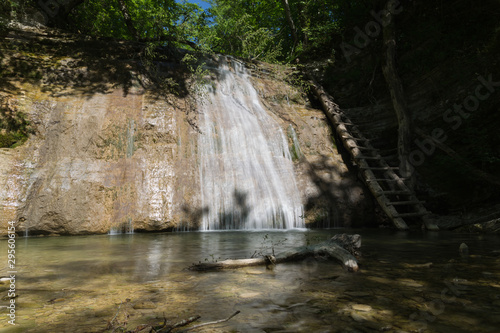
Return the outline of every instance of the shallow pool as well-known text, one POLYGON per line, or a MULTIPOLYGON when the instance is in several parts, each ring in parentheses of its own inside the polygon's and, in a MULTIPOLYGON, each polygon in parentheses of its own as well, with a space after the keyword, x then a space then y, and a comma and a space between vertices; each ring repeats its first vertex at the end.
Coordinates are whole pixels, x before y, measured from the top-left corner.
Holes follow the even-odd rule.
MULTIPOLYGON (((496 332, 500 324, 500 237, 444 233, 396 232, 385 230, 324 230, 318 231, 207 232, 31 238, 17 238, 16 243, 16 327, 8 324, 7 309, 3 307, 0 322, 0 332, 101 332, 121 327, 130 330, 141 324, 160 324, 164 317, 173 323, 195 315, 201 315, 200 323, 226 318, 237 310, 242 312, 227 322, 199 329, 199 332, 496 332), (363 242, 359 273, 346 273, 336 262, 318 258, 277 266, 272 271, 262 266, 220 272, 198 273, 185 269, 194 262, 250 257, 253 253, 279 252, 295 247, 327 240, 335 233, 361 233, 363 242), (461 258, 457 249, 463 241, 469 246, 469 257, 461 258)), ((8 284, 0 285, 1 305, 8 305, 8 284)), ((7 242, 3 239, 0 243, 1 258, 7 263, 7 242)))

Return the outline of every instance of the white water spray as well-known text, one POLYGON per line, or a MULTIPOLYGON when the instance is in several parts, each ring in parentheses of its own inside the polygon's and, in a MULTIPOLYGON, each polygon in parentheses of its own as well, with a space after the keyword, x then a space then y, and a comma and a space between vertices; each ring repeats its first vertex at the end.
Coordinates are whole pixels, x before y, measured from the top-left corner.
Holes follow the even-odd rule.
POLYGON ((280 126, 264 109, 259 101, 258 94, 250 82, 246 71, 243 65, 231 58, 221 57, 217 73, 219 79, 207 86, 207 97, 199 107, 201 113, 199 117, 200 127, 198 146, 200 169, 202 207, 208 208, 208 213, 203 216, 201 230, 242 229, 280 229, 303 228, 304 224, 302 217, 303 209, 298 190, 287 140, 280 126))

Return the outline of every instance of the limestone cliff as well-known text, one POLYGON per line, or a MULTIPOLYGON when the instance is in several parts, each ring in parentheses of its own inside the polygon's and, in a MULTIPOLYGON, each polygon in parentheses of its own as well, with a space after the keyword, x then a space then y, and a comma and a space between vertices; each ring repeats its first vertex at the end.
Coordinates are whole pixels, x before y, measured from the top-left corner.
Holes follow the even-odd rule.
MULTIPOLYGON (((11 32, 4 40, 2 54, 5 80, 3 92, 29 120, 32 133, 25 143, 14 148, 0 148, 0 234, 6 234, 8 221, 16 221, 16 231, 21 234, 98 234, 113 231, 162 231, 196 227, 196 223, 205 212, 200 205, 196 117, 192 95, 160 92, 152 85, 146 85, 139 68, 140 63, 125 56, 110 62, 98 52, 86 53, 94 41, 84 43, 69 54, 55 53, 56 46, 74 43, 73 36, 54 37, 46 33, 11 32), (28 48, 36 43, 50 47, 37 51, 28 48), (16 43, 22 47, 11 47, 16 43)), ((302 199, 306 209, 305 218, 308 226, 349 226, 367 222, 371 211, 370 200, 364 197, 363 187, 347 169, 335 147, 328 124, 321 111, 310 108, 300 92, 288 85, 269 76, 255 74, 253 80, 266 108, 279 122, 288 136, 302 199)))

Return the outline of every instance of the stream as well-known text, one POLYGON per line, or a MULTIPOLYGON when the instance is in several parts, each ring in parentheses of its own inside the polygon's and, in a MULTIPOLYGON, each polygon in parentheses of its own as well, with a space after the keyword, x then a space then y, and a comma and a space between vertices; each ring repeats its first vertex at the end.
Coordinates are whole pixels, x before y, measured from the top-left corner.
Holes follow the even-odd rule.
MULTIPOLYGON (((33 237, 16 239, 16 326, 9 325, 7 317, 8 284, 0 285, 1 309, 0 332, 104 332, 110 321, 131 330, 141 324, 160 324, 164 317, 173 323, 191 316, 200 315, 199 323, 227 318, 238 309, 241 313, 225 323, 199 328, 199 332, 497 332, 500 325, 500 240, 499 236, 445 233, 401 232, 386 230, 332 230, 245 231, 133 234, 65 237, 33 237), (295 247, 324 241, 338 233, 360 233, 363 239, 360 273, 348 273, 336 262, 318 258, 276 266, 273 271, 260 266, 220 272, 198 273, 185 269, 193 262, 249 257, 255 252, 268 253, 273 246, 276 253, 295 247), (469 246, 469 256, 462 258, 457 250, 463 241, 469 246)), ((7 240, 0 240, 0 251, 7 254, 7 240)))

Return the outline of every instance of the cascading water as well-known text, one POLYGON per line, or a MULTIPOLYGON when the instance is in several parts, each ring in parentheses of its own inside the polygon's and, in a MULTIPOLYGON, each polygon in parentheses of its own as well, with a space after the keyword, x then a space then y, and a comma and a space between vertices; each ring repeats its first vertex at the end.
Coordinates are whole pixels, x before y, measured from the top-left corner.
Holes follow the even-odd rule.
POLYGON ((302 217, 303 209, 296 183, 292 162, 286 137, 278 123, 267 113, 261 105, 256 91, 250 82, 246 71, 243 65, 231 58, 221 57, 217 73, 219 79, 207 86, 207 96, 199 106, 200 112, 200 132, 198 142, 198 149, 200 161, 201 194, 202 206, 209 209, 202 219, 201 230, 242 229, 279 229, 304 228, 304 223, 302 217))

